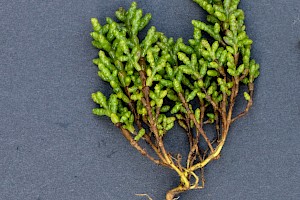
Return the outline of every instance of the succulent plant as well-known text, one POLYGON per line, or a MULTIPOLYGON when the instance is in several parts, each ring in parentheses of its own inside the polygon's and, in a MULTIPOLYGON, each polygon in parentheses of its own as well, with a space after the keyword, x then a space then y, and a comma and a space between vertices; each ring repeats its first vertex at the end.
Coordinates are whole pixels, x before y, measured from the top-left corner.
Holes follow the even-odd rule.
POLYGON ((115 12, 117 20, 106 18, 106 24, 102 26, 96 18, 92 18, 91 22, 94 30, 91 34, 93 40, 92 44, 99 50, 99 56, 92 61, 98 66, 98 74, 101 79, 109 83, 112 88, 112 93, 108 98, 101 92, 92 93, 92 98, 99 106, 93 109, 93 113, 96 115, 109 117, 114 125, 119 128, 122 134, 135 149, 155 163, 176 171, 180 179, 180 184, 166 193, 166 200, 171 200, 180 193, 190 190, 204 187, 203 169, 209 163, 218 158, 227 138, 230 126, 233 122, 247 113, 253 102, 254 81, 259 75, 259 65, 251 57, 251 46, 253 42, 247 35, 244 20, 244 11, 238 8, 239 0, 193 0, 198 4, 208 13, 206 23, 193 19, 194 35, 185 45, 182 38, 175 40, 167 37, 153 26, 149 28, 145 37, 141 39, 139 34, 147 25, 151 18, 151 14, 143 14, 142 10, 137 7, 137 3, 133 2, 128 10, 121 8, 115 12), (173 127, 176 122, 186 134, 189 144, 187 159, 183 162, 181 154, 174 155, 172 151, 165 148, 164 137, 173 127), (249 88, 244 94, 247 105, 244 111, 237 116, 233 116, 234 105, 242 84, 249 88), (215 131, 208 134, 205 128, 208 124, 215 125, 215 131), (144 140, 152 152, 148 152, 140 145, 140 140, 144 140), (207 135, 214 135, 213 139, 207 135))

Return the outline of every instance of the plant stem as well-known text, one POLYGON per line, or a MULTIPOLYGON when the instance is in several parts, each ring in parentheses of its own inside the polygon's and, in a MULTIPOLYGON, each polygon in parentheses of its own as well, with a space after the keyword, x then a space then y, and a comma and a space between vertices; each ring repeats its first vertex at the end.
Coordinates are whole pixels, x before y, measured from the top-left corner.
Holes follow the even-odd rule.
POLYGON ((145 156, 155 163, 159 165, 166 165, 163 163, 159 160, 157 160, 148 154, 146 150, 141 147, 131 136, 130 132, 120 126, 122 126, 119 122, 116 126, 120 128, 121 130, 122 135, 129 141, 131 145, 135 148, 144 156, 145 156))
POLYGON ((249 100, 245 109, 242 113, 239 114, 231 120, 231 123, 233 123, 233 122, 247 114, 249 110, 253 104, 253 98, 254 88, 254 84, 252 83, 250 83, 248 88, 250 97, 250 100, 249 100))
POLYGON ((187 111, 188 114, 190 118, 194 123, 197 129, 203 137, 208 145, 208 146, 213 153, 214 150, 209 139, 203 129, 201 128, 194 115, 190 110, 188 105, 182 93, 178 93, 178 95, 180 99, 183 104, 183 105, 187 111))

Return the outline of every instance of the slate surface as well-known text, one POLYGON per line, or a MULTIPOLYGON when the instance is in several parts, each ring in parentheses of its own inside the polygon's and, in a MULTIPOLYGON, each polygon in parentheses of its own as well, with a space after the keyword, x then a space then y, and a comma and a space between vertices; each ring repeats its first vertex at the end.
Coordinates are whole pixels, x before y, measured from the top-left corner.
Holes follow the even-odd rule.
MULTIPOLYGON (((146 198, 134 196, 138 193, 148 193, 154 200, 163 199, 166 191, 177 184, 176 174, 153 164, 135 152, 106 118, 100 119, 91 114, 91 109, 95 106, 90 97, 91 93, 98 90, 107 90, 108 86, 98 79, 96 67, 90 62, 97 54, 97 50, 90 45, 91 39, 89 35, 91 28, 89 21, 90 17, 97 17, 103 22, 106 16, 111 16, 119 6, 129 7, 131 1, 117 0, 108 1, 100 0, 72 1, 1 0, 0 5, 0 162, 0 200, 137 200, 146 198)), ((227 200, 252 199, 286 199, 295 200, 300 199, 300 151, 299 147, 300 111, 299 105, 300 73, 300 0, 283 1, 277 0, 242 1, 241 7, 245 10, 249 35, 256 42, 253 46, 253 56, 261 65, 261 75, 256 82, 255 104, 250 113, 233 126, 221 159, 209 165, 206 171, 206 189, 182 194, 180 199, 196 200, 221 199, 227 200)), ((186 41, 192 34, 192 27, 189 22, 193 19, 204 19, 204 12, 190 0, 139 0, 139 4, 145 11, 153 14, 152 24, 169 36, 177 37, 182 36, 186 41)), ((176 138, 170 136, 168 140, 169 144, 180 149, 182 144, 176 142, 176 138)))

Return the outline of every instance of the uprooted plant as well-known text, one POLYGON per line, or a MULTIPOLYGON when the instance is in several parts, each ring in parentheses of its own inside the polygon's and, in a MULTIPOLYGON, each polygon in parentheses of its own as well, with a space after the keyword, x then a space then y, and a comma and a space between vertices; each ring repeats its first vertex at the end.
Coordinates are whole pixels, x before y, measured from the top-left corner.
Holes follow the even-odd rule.
POLYGON ((238 119, 247 113, 253 102, 254 80, 259 74, 259 66, 254 60, 250 60, 250 56, 252 40, 246 35, 244 20, 244 12, 238 8, 239 0, 193 0, 208 12, 207 23, 193 20, 194 32, 193 38, 188 41, 188 45, 183 43, 182 37, 176 40, 167 37, 152 26, 143 39, 138 38, 139 32, 143 30, 151 19, 151 14, 143 15, 142 10, 137 8, 137 4, 133 2, 128 10, 121 8, 116 12, 117 22, 110 18, 106 18, 106 24, 101 26, 97 19, 91 18, 94 31, 90 34, 94 38, 93 45, 99 49, 99 58, 92 60, 99 68, 98 76, 103 80, 110 83, 113 92, 108 98, 101 92, 92 93, 92 99, 101 106, 92 110, 94 114, 109 117, 133 147, 156 164, 175 170, 180 178, 180 185, 166 193, 166 200, 171 200, 179 193, 194 189, 202 188, 204 185, 203 170, 206 165, 219 157, 227 137, 230 125, 238 119), (174 126, 177 122, 182 128, 189 142, 189 148, 186 160, 179 154, 175 155, 165 148, 164 137, 174 126), (247 104, 245 110, 237 116, 233 116, 234 105, 241 85, 247 85, 248 91, 243 93, 247 104), (215 126, 215 132, 208 134, 206 128, 209 124, 215 126), (147 150, 139 144, 142 139, 148 146, 147 150), (201 33, 206 32, 206 38, 201 33), (211 135, 215 136, 212 140, 211 135))

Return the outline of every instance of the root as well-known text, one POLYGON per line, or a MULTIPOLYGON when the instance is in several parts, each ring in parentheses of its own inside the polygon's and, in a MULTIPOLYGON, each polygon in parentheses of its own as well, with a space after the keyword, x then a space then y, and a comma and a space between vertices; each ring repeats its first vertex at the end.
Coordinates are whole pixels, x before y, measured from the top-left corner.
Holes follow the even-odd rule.
POLYGON ((148 200, 154 200, 147 194, 134 194, 137 196, 144 196, 148 198, 148 200))
POLYGON ((169 190, 166 194, 166 200, 175 200, 180 198, 178 197, 174 197, 177 195, 186 191, 190 190, 191 189, 186 187, 180 186, 179 186, 171 190, 169 190))

